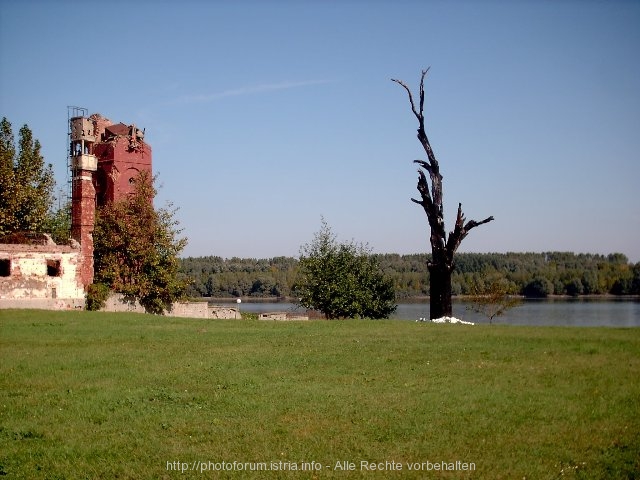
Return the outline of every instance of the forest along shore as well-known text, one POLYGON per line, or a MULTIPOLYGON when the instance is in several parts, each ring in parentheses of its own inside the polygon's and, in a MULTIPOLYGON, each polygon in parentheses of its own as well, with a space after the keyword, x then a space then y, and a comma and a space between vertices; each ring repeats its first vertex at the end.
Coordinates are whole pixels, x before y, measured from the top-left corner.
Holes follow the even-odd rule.
MULTIPOLYGON (((631 263, 625 255, 616 252, 608 255, 592 254, 577 254, 569 252, 546 252, 542 253, 461 253, 457 256, 456 267, 452 275, 452 292, 458 299, 471 294, 478 288, 499 278, 507 281, 510 294, 538 298, 557 296, 576 297, 610 295, 640 295, 640 263, 631 263)), ((204 297, 225 299, 259 297, 261 302, 267 299, 295 298, 292 291, 296 280, 298 261, 292 257, 276 257, 267 259, 241 258, 224 259, 216 256, 190 257, 180 259, 180 272, 193 280, 186 294, 193 298, 204 297)), ((398 301, 412 301, 429 297, 428 254, 376 254, 381 268, 393 281, 398 301)))

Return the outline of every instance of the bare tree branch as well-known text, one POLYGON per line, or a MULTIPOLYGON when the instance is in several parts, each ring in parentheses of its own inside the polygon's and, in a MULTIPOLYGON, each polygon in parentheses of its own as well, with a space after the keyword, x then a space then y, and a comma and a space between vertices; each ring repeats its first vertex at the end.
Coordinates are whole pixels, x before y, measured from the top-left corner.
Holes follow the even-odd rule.
POLYGON ((471 229, 494 220, 493 215, 481 221, 471 220, 465 223, 465 218, 462 212, 461 203, 459 203, 454 231, 449 233, 449 238, 446 245, 447 252, 447 256, 453 259, 453 256, 457 250, 462 241, 468 234, 471 229))
MULTIPOLYGON (((423 113, 424 101, 424 79, 430 68, 429 66, 426 70, 422 70, 420 85, 420 111, 421 115, 423 113)), ((422 117, 423 119, 423 114, 422 117)))
POLYGON ((424 117, 423 113, 424 103, 424 79, 430 68, 429 66, 426 70, 422 70, 419 91, 420 96, 419 99, 419 110, 417 110, 414 102, 412 93, 409 87, 401 80, 395 79, 390 79, 394 82, 397 83, 403 87, 407 91, 412 111, 418 120, 419 122, 419 134, 421 130, 424 133, 424 117))
POLYGON ((416 109, 412 94, 410 89, 403 81, 396 79, 391 79, 391 81, 392 81, 399 84, 400 85, 407 91, 409 98, 410 103, 412 110, 413 113, 420 122, 421 119, 422 109, 419 114, 416 109))
POLYGON ((418 180, 417 189, 421 195, 422 201, 418 201, 414 200, 414 202, 419 204, 423 206, 427 215, 431 215, 430 211, 433 205, 433 202, 429 190, 428 185, 425 174, 420 170, 417 171, 419 176, 418 180))
POLYGON ((431 168, 431 164, 422 160, 414 160, 414 163, 417 163, 429 173, 431 174, 432 169, 431 168))
POLYGON ((476 221, 472 220, 468 222, 467 223, 464 228, 467 232, 473 228, 489 222, 494 220, 494 216, 491 216, 481 221, 476 221))

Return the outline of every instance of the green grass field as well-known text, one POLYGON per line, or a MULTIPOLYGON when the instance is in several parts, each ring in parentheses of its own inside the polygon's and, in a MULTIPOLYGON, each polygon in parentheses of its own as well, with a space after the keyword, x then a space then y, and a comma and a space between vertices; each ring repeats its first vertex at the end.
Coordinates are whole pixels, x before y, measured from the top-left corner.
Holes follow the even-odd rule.
POLYGON ((576 328, 438 325, 399 321, 346 321, 274 322, 166 318, 133 314, 0 310, 0 477, 33 479, 162 478, 338 478, 617 479, 640 478, 640 329, 576 328))

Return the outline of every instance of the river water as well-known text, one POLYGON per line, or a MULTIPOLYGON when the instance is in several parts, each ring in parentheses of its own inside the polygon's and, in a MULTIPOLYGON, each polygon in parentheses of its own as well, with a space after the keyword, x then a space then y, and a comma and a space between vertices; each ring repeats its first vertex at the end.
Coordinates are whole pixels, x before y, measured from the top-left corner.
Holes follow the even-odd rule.
MULTIPOLYGON (((537 326, 594 326, 617 327, 640 327, 640 298, 632 299, 562 299, 524 300, 520 306, 510 309, 501 316, 493 319, 494 324, 524 325, 537 326)), ((391 317, 393 319, 415 321, 421 318, 429 318, 429 306, 428 299, 423 302, 400 303, 396 311, 391 317)), ((244 302, 240 304, 240 310, 257 313, 293 311, 304 312, 297 309, 295 304, 283 302, 244 302)), ((454 300, 453 307, 453 314, 456 318, 477 323, 490 323, 488 318, 471 310, 468 303, 454 300)), ((227 304, 224 302, 215 302, 215 304, 227 304)), ((235 302, 228 305, 238 306, 235 302)))

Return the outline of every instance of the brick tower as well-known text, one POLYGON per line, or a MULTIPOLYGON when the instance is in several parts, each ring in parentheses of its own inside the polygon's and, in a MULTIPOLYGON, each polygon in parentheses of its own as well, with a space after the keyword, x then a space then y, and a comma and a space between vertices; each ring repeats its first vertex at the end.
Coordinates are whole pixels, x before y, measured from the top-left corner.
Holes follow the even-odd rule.
POLYGON ((152 154, 151 147, 144 140, 144 132, 134 125, 114 124, 97 113, 88 118, 93 122, 97 141, 94 147, 94 153, 97 159, 97 171, 95 177, 95 183, 97 198, 97 204, 101 205, 124 198, 133 191, 133 183, 137 175, 142 171, 146 171, 152 176, 152 154))
POLYGON ((116 124, 97 113, 87 118, 85 109, 77 107, 69 107, 74 114, 69 120, 70 134, 70 166, 72 181, 72 210, 71 237, 80 244, 80 265, 78 269, 79 281, 86 287, 93 282, 94 270, 93 256, 94 252, 93 234, 96 210, 96 206, 123 199, 133 191, 135 178, 142 171, 146 171, 152 176, 151 148, 144 140, 144 132, 132 125, 116 124))
POLYGON ((93 176, 97 169, 97 159, 93 152, 94 145, 96 138, 93 123, 84 117, 72 117, 70 121, 71 144, 70 148, 72 183, 72 210, 71 237, 79 242, 81 264, 78 270, 81 283, 85 288, 93 282, 94 269, 93 256, 93 233, 95 217, 95 191, 93 183, 93 176))

